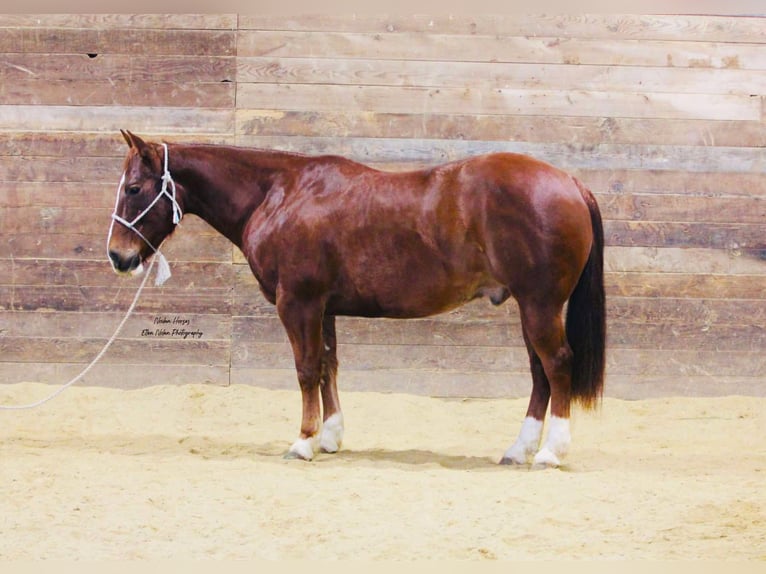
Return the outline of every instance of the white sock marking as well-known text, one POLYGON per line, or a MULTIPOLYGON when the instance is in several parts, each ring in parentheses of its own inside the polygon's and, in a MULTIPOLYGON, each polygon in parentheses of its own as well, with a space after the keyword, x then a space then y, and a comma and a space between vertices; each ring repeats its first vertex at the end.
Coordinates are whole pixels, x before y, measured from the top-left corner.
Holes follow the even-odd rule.
POLYGON ((564 457, 567 453, 571 442, 570 423, 568 418, 551 416, 547 438, 543 447, 537 454, 534 459, 534 465, 557 467, 561 464, 560 459, 564 457))
POLYGON ((523 422, 519 435, 516 441, 504 454, 503 459, 518 464, 525 464, 529 456, 532 455, 539 446, 543 427, 543 422, 531 417, 526 417, 523 422))
POLYGON ((342 413, 338 412, 331 416, 324 422, 319 443, 321 450, 328 453, 334 453, 338 451, 342 444, 344 429, 344 421, 342 413))
POLYGON ((315 436, 308 439, 297 439, 290 448, 289 452, 297 457, 307 461, 313 460, 314 454, 314 445, 317 441, 315 436))

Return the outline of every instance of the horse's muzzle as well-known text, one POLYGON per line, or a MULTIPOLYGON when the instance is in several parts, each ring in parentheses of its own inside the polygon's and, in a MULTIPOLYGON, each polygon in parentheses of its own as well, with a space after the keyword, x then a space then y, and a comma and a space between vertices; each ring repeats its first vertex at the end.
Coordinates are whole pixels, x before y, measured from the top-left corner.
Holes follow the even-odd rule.
POLYGON ((108 254, 114 270, 118 273, 130 273, 132 274, 138 271, 141 266, 141 259, 139 253, 133 253, 123 257, 122 255, 113 250, 109 250, 108 254))

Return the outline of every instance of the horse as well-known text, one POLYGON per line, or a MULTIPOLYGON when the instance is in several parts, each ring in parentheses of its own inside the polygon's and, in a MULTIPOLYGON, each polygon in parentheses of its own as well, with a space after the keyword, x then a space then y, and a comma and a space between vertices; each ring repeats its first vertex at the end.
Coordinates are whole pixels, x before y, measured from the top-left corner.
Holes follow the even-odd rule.
POLYGON ((116 273, 138 275, 186 213, 202 218, 241 250, 266 299, 275 306, 292 348, 302 403, 301 432, 284 457, 311 461, 317 452, 336 453, 342 446, 344 423, 337 387, 336 316, 413 319, 446 312, 482 296, 498 307, 511 296, 517 301, 532 378, 532 392, 517 440, 501 455, 500 464, 559 467, 570 448, 570 409, 573 402, 589 410, 601 403, 605 367, 606 319, 603 274, 603 225, 596 198, 578 179, 545 162, 521 154, 493 152, 418 170, 382 171, 337 155, 311 155, 235 146, 147 142, 129 131, 120 130, 128 147, 106 250, 116 273), (543 425, 550 402, 550 418, 544 443, 543 425))

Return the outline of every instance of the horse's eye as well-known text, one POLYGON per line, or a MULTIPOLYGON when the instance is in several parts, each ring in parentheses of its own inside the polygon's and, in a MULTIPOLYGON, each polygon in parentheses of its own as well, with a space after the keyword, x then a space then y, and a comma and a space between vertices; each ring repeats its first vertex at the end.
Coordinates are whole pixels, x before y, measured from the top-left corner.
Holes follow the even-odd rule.
POLYGON ((129 195, 137 195, 140 191, 141 190, 140 186, 128 186, 130 187, 126 187, 126 194, 129 195))

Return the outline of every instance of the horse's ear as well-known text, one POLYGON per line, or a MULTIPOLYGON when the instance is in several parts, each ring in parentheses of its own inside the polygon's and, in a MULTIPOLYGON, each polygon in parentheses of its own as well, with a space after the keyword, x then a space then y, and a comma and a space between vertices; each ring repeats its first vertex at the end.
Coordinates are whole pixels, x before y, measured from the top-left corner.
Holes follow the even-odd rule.
POLYGON ((136 149, 141 157, 146 161, 152 163, 156 157, 156 153, 153 148, 138 136, 127 130, 120 130, 126 140, 131 147, 136 149))
POLYGON ((124 130, 120 129, 120 131, 122 135, 129 147, 133 147, 133 144, 128 134, 130 133, 124 130))
POLYGON ((121 130, 126 140, 131 147, 135 147, 139 152, 149 147, 139 136, 134 134, 128 130, 121 130))

